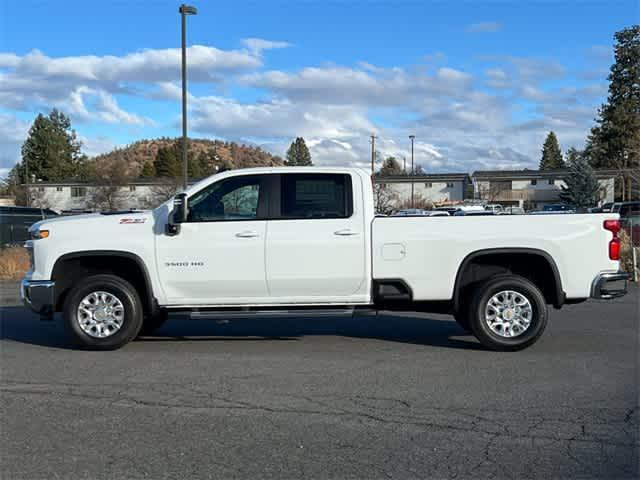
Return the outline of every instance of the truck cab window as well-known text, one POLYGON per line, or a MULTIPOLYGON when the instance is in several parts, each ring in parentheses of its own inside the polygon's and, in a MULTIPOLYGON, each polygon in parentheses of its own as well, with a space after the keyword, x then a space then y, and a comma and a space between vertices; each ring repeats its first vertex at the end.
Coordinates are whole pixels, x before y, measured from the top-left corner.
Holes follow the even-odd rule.
POLYGON ((252 176, 248 177, 234 177, 211 184, 190 198, 189 203, 188 222, 230 221, 237 220, 253 220, 258 218, 258 209, 261 193, 261 176, 252 176))
POLYGON ((281 218, 295 219, 314 218, 346 218, 352 216, 351 181, 350 175, 340 174, 286 174, 282 176, 281 191, 281 218))

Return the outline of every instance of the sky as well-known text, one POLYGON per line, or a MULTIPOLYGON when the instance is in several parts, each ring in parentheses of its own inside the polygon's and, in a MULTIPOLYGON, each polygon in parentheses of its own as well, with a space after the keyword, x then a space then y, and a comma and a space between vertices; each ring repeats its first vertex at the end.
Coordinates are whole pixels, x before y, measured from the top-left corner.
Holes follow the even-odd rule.
MULTIPOLYGON (((377 135, 378 166, 387 155, 410 159, 410 135, 415 135, 415 162, 429 172, 469 172, 480 169, 537 168, 545 135, 555 130, 563 150, 572 147, 581 148, 607 92, 607 72, 613 60, 613 33, 640 20, 639 1, 388 1, 329 0, 251 1, 192 1, 199 14, 188 17, 189 136, 230 140, 256 145, 281 156, 295 136, 304 136, 316 165, 370 167, 370 135, 377 135)), ((56 107, 69 115, 87 154, 95 155, 140 139, 181 135, 180 76, 180 19, 177 2, 128 0, 76 1, 0 0, 0 178, 20 159, 20 148, 36 115, 56 107)))

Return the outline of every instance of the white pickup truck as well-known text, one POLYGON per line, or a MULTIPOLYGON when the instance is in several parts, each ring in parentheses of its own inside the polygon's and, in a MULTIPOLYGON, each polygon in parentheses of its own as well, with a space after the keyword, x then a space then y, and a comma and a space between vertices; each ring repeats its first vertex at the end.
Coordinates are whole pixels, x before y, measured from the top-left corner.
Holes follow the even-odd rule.
POLYGON ((626 294, 627 275, 619 271, 618 214, 593 214, 526 216, 379 217, 374 214, 372 183, 369 173, 360 169, 295 167, 236 170, 214 175, 194 185, 152 211, 98 214, 44 220, 31 226, 28 247, 32 253, 32 267, 20 285, 25 304, 46 318, 60 311, 73 339, 82 346, 99 349, 116 349, 140 335, 150 333, 166 320, 168 311, 187 311, 194 317, 292 313, 296 314, 351 313, 361 310, 401 310, 452 313, 460 325, 491 350, 519 350, 537 341, 547 324, 547 309, 592 298, 613 298, 626 294))

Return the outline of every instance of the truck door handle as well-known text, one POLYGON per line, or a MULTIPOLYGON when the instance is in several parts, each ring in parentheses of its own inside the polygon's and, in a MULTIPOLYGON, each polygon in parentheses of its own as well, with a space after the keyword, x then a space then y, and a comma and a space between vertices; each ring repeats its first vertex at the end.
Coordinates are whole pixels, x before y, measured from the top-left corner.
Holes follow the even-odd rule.
POLYGON ((354 231, 348 228, 346 228, 344 229, 338 230, 334 232, 335 235, 342 236, 347 236, 358 235, 358 231, 354 231))
POLYGON ((243 238, 251 238, 258 237, 259 235, 257 232, 253 231, 243 231, 235 234, 236 237, 243 238))

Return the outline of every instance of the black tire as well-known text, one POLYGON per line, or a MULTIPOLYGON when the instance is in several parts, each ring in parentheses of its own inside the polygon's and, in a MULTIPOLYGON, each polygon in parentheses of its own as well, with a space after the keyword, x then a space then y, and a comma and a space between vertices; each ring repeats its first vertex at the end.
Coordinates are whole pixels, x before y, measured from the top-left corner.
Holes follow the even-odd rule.
POLYGON ((153 334, 159 328, 167 321, 168 317, 168 310, 160 310, 154 315, 150 315, 145 317, 141 328, 137 336, 145 336, 153 334))
POLYGON ((491 278, 475 289, 470 307, 470 326, 473 333, 483 346, 492 350, 501 351, 514 351, 521 350, 535 343, 542 334, 547 324, 548 312, 545 299, 539 288, 528 279, 515 275, 500 275, 491 278), (531 306, 531 316, 528 328, 516 336, 510 337, 505 337, 494 332, 485 319, 485 310, 490 299, 501 291, 513 291, 525 297, 531 306))
POLYGON ((458 325, 462 328, 468 333, 472 333, 470 324, 471 320, 468 305, 468 303, 461 306, 459 311, 454 314, 454 318, 458 325))
POLYGON ((84 278, 71 288, 65 302, 63 316, 66 328, 75 344, 89 349, 100 350, 111 350, 119 348, 131 341, 136 337, 143 323, 143 310, 140 298, 136 290, 129 282, 115 275, 99 274, 84 278), (78 308, 83 299, 92 293, 93 292, 106 292, 114 296, 121 302, 123 313, 121 327, 107 337, 100 338, 90 335, 81 328, 78 316, 78 308))

